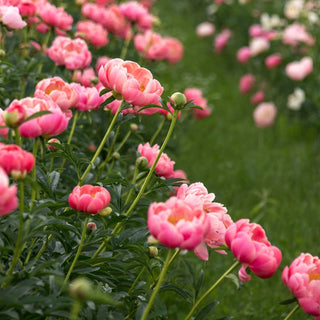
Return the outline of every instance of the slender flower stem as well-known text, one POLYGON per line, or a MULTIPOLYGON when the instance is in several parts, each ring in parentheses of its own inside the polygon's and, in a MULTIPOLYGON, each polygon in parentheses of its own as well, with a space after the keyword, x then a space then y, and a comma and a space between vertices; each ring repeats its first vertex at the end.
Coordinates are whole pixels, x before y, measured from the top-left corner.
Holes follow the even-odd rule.
POLYGON ((16 128, 14 128, 15 137, 17 145, 21 147, 21 137, 19 131, 19 130, 16 126, 16 128))
POLYGON ((172 257, 174 253, 174 249, 170 249, 168 253, 165 261, 163 265, 162 270, 160 274, 159 279, 156 286, 153 291, 153 292, 141 318, 141 320, 146 320, 148 315, 150 311, 157 294, 163 281, 171 260, 171 256, 172 257))
POLYGON ((166 117, 164 116, 158 127, 157 131, 155 132, 150 141, 150 145, 153 145, 154 142, 157 137, 161 131, 165 123, 166 119, 166 117))
MULTIPOLYGON (((136 183, 137 178, 139 171, 138 165, 136 165, 133 177, 131 183, 131 185, 135 185, 136 183)), ((130 199, 131 199, 131 196, 133 192, 134 187, 131 187, 128 194, 127 198, 124 204, 125 205, 127 205, 128 204, 130 199)))
MULTIPOLYGON (((165 148, 173 132, 174 127, 176 122, 179 110, 175 110, 171 121, 171 124, 168 131, 165 139, 152 166, 149 171, 139 192, 135 199, 132 203, 125 215, 127 217, 129 217, 142 196, 152 176, 159 159, 165 148)), ((96 258, 104 249, 105 246, 109 241, 113 235, 118 233, 121 230, 122 224, 121 222, 118 222, 112 232, 110 237, 105 238, 105 239, 95 253, 92 258, 96 258)))
MULTIPOLYGON (((40 140, 36 138, 33 145, 33 155, 36 160, 36 158, 39 146, 40 140)), ((32 188, 31 197, 30 210, 32 209, 34 202, 36 198, 36 189, 34 188, 32 188)), ((36 181, 36 164, 35 164, 32 170, 32 178, 35 183, 36 181)))
POLYGON ((239 263, 237 260, 218 280, 211 286, 193 306, 191 310, 185 318, 184 320, 186 320, 190 319, 193 314, 198 307, 209 294, 219 285, 222 280, 236 268, 239 264, 239 263))
POLYGON ((299 308, 301 306, 297 303, 293 309, 291 311, 286 317, 284 320, 288 320, 299 308))
POLYGON ((129 35, 128 37, 126 37, 124 44, 122 48, 122 50, 120 56, 121 59, 124 60, 127 54, 128 49, 131 39, 129 35))
POLYGON ((133 283, 128 292, 128 295, 130 295, 138 282, 140 278, 144 272, 146 267, 144 265, 143 267, 133 283))
POLYGON ((41 256, 49 243, 53 237, 53 234, 49 234, 51 235, 47 236, 47 238, 44 244, 43 244, 35 258, 35 261, 37 261, 41 256))
POLYGON ((114 116, 109 126, 105 135, 96 151, 87 168, 83 174, 80 179, 79 184, 80 185, 83 183, 85 178, 91 169, 94 163, 101 152, 103 148, 105 143, 111 132, 116 121, 124 103, 124 101, 122 101, 120 106, 114 116))
POLYGON ((66 276, 64 282, 64 284, 66 284, 71 274, 78 259, 80 255, 83 245, 86 234, 87 225, 89 220, 89 214, 87 214, 87 216, 85 220, 82 232, 80 241, 77 252, 72 263, 66 276))
POLYGON ((82 305, 80 301, 75 299, 73 303, 72 308, 70 314, 69 320, 77 320, 80 318, 78 317, 81 310, 82 305))

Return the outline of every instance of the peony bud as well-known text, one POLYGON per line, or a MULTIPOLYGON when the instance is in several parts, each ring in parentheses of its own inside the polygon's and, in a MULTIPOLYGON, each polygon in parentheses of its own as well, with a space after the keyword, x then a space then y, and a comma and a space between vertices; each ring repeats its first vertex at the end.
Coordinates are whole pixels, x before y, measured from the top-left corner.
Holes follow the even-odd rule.
POLYGON ((179 110, 183 109, 183 108, 187 102, 186 96, 183 93, 177 92, 173 94, 172 94, 170 98, 173 103, 174 103, 174 107, 179 110))
POLYGON ((158 248, 154 246, 150 246, 149 248, 148 246, 148 252, 150 257, 153 258, 157 256, 158 256, 158 248))
POLYGON ((134 123, 130 124, 130 130, 133 131, 137 131, 138 129, 138 125, 134 123))
POLYGON ((8 127, 15 128, 19 126, 26 118, 26 112, 23 106, 19 104, 17 104, 5 110, 3 114, 3 118, 5 122, 8 127))
POLYGON ((49 140, 48 140, 47 144, 47 148, 50 150, 55 151, 56 149, 55 147, 50 144, 50 143, 54 143, 61 144, 60 140, 56 139, 58 138, 53 138, 49 140))
POLYGON ((144 170, 148 168, 148 162, 147 158, 140 156, 142 157, 139 157, 136 161, 136 165, 139 169, 140 170, 144 170))
POLYGON ((86 300, 90 294, 91 290, 92 292, 91 283, 85 278, 80 278, 76 279, 70 284, 69 291, 71 297, 78 300, 86 300))
POLYGON ((92 232, 96 230, 97 230, 97 228, 96 223, 92 222, 89 222, 87 225, 87 231, 92 232))
POLYGON ((107 216, 111 214, 112 210, 112 208, 108 207, 103 209, 99 212, 97 213, 102 216, 107 216))

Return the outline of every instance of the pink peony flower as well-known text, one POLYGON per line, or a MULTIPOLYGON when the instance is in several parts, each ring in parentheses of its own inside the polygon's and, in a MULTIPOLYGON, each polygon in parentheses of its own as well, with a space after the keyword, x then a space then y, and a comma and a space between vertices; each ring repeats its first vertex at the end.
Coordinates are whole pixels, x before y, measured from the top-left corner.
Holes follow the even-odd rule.
POLYGON ((9 179, 4 170, 0 166, 0 216, 6 215, 10 213, 18 207, 17 188, 15 185, 9 186, 9 179))
POLYGON ((139 66, 137 63, 130 61, 124 61, 121 59, 117 58, 111 60, 106 64, 100 68, 98 75, 100 81, 106 88, 115 92, 118 97, 119 93, 125 101, 135 106, 141 107, 148 104, 157 104, 163 91, 163 88, 157 80, 153 79, 152 73, 148 70, 139 66))
POLYGON ((295 80, 297 81, 302 80, 313 71, 313 63, 312 58, 308 57, 304 57, 299 61, 292 62, 287 65, 285 70, 287 75, 290 79, 295 80))
POLYGON ((251 97, 250 102, 254 105, 256 105, 264 101, 265 97, 265 95, 263 91, 258 91, 251 97))
POLYGON ((184 48, 182 43, 177 39, 172 37, 166 37, 163 39, 167 48, 167 54, 165 58, 170 64, 174 64, 177 63, 182 60, 184 52, 184 48))
POLYGON ((26 175, 26 174, 30 172, 34 166, 35 162, 35 159, 32 153, 25 151, 17 145, 12 144, 8 145, 0 143, 0 167, 5 170, 8 175, 10 175, 16 179, 23 179, 26 175))
POLYGON ((244 282, 249 280, 252 278, 245 272, 247 267, 260 278, 269 278, 275 273, 281 261, 282 257, 281 251, 276 247, 271 245, 266 236, 263 228, 258 224, 254 223, 250 223, 248 219, 242 219, 229 226, 225 234, 225 240, 226 244, 231 250, 237 260, 244 265, 240 268, 239 276, 240 280, 244 282))
POLYGON ((271 55, 266 58, 265 63, 268 69, 272 69, 280 65, 281 65, 282 61, 282 57, 280 53, 276 53, 271 55))
POLYGON ((12 29, 21 29, 23 28, 28 24, 24 21, 23 21, 18 8, 13 6, 0 5, 0 22, 1 22, 8 27, 12 29))
POLYGON ((70 207, 74 210, 92 214, 97 214, 108 206, 111 200, 111 196, 107 189, 99 186, 87 185, 81 186, 76 186, 73 190, 68 199, 70 207))
POLYGON ((102 56, 97 59, 97 60, 95 69, 98 74, 100 67, 104 65, 112 59, 106 56, 102 56))
POLYGON ((203 110, 197 109, 192 109, 193 116, 194 116, 196 120, 199 120, 207 117, 211 114, 211 110, 207 105, 207 99, 206 99, 202 96, 202 92, 200 89, 196 88, 189 88, 185 89, 184 94, 185 95, 187 100, 193 102, 194 104, 199 106, 203 108, 203 110))
MULTIPOLYGON (((0 128, 0 135, 7 139, 8 138, 9 128, 0 128)), ((4 119, 3 120, 3 115, 4 111, 0 108, 0 126, 6 126, 4 119)))
POLYGON ((241 63, 245 63, 249 60, 251 56, 251 52, 249 47, 243 47, 239 49, 237 53, 237 60, 241 63))
POLYGON ((79 21, 76 26, 77 29, 76 36, 84 39, 97 48, 102 47, 108 44, 109 43, 108 34, 107 30, 103 28, 104 27, 100 24, 89 20, 84 20, 86 21, 79 21))
POLYGON ((320 260, 317 256, 313 256, 308 253, 301 253, 290 265, 285 267, 282 273, 282 279, 285 285, 289 288, 292 293, 297 299, 303 311, 309 314, 313 315, 316 320, 320 320, 320 295, 319 291, 320 285, 320 260))
POLYGON ((46 50, 46 54, 54 61, 56 65, 64 65, 67 69, 71 70, 80 69, 84 69, 88 67, 91 62, 92 56, 89 50, 85 41, 81 39, 77 39, 73 40, 67 37, 61 36, 56 37, 51 46, 46 50))
POLYGON ((287 45, 294 46, 294 47, 301 43, 305 43, 311 46, 315 44, 315 40, 314 39, 311 35, 306 32, 306 26, 302 25, 298 23, 294 23, 286 27, 283 33, 283 43, 287 45))
POLYGON ((64 112, 73 107, 77 102, 79 98, 78 93, 70 84, 65 82, 62 78, 55 76, 57 77, 48 78, 41 80, 36 86, 34 96, 38 98, 46 99, 50 99, 56 103, 60 108, 64 112))
POLYGON ((264 127, 268 127, 272 126, 275 120, 277 112, 276 106, 273 103, 269 102, 261 102, 256 108, 253 113, 253 117, 254 119, 255 125, 260 128, 264 127))
POLYGON ((72 77, 73 81, 77 82, 81 84, 86 87, 93 87, 94 85, 94 83, 96 83, 98 79, 96 74, 93 68, 90 67, 83 70, 75 70, 72 77))
POLYGON ((251 91, 255 83, 255 79, 254 75, 250 74, 246 74, 242 76, 239 83, 239 89, 242 94, 246 94, 251 91))
POLYGON ((212 23, 208 22, 202 22, 204 23, 200 23, 196 28, 196 33, 198 37, 207 37, 213 35, 215 31, 215 27, 212 23))
POLYGON ((232 34, 230 29, 224 29, 221 33, 217 35, 214 41, 214 43, 215 51, 219 53, 223 51, 230 39, 232 34))
POLYGON ((28 138, 34 138, 40 136, 47 137, 51 137, 59 134, 66 129, 70 118, 67 114, 63 113, 56 103, 50 100, 46 100, 37 98, 32 98, 28 97, 20 100, 16 100, 12 101, 8 108, 12 107, 18 104, 22 105, 26 111, 27 117, 31 116, 31 115, 40 111, 50 111, 50 114, 46 114, 36 118, 27 121, 20 125, 19 130, 21 136, 28 138))
POLYGON ((265 35, 265 31, 261 25, 259 24, 253 24, 255 25, 251 25, 249 29, 249 34, 251 38, 262 37, 266 36, 265 35))
POLYGON ((37 8, 36 4, 31 1, 33 0, 24 0, 18 4, 18 8, 21 15, 24 16, 35 16, 37 9, 37 8))
POLYGON ((251 39, 249 46, 251 55, 252 56, 256 56, 261 53, 269 49, 270 45, 269 41, 266 39, 262 37, 258 37, 251 39))
POLYGON ((153 203, 149 206, 148 215, 148 227, 152 236, 158 240, 162 244, 170 248, 177 248, 190 250, 194 250, 201 242, 207 233, 208 231, 208 225, 206 213, 202 209, 202 205, 201 201, 194 201, 182 200, 175 197, 172 197, 165 202, 153 203))
MULTIPOLYGON (((158 162, 155 167, 155 172, 157 176, 163 177, 166 179, 170 179, 174 175, 173 173, 173 169, 175 162, 170 159, 166 153, 162 153, 160 157, 158 162)), ((152 167, 158 155, 159 151, 159 147, 157 144, 151 147, 149 143, 145 143, 144 145, 140 144, 139 145, 137 150, 141 155, 141 156, 146 158, 148 162, 148 167, 152 167)))

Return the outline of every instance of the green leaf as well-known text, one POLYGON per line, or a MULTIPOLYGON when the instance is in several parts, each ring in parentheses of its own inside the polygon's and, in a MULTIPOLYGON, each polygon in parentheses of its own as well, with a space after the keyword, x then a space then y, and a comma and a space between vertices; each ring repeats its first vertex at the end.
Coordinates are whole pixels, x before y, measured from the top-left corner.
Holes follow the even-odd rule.
POLYGON ((112 95, 113 96, 111 96, 108 98, 102 103, 101 103, 99 107, 101 107, 101 108, 107 105, 108 104, 109 104, 115 100, 117 99, 112 95))
POLYGON ((294 296, 293 298, 287 299, 278 303, 281 305, 286 305, 291 304, 297 302, 297 300, 294 296))
POLYGON ((230 273, 232 274, 229 274, 225 277, 231 279, 234 284, 236 285, 237 289, 240 289, 241 285, 241 282, 237 275, 230 273))
POLYGON ((204 320, 209 314, 219 303, 219 301, 215 301, 213 302, 208 304, 204 307, 201 310, 196 317, 195 320, 204 320))
POLYGON ((112 90, 110 90, 106 88, 105 88, 101 90, 99 94, 101 96, 111 91, 112 90))
POLYGON ((53 112, 46 110, 44 111, 40 111, 33 114, 25 119, 23 123, 36 118, 39 117, 40 117, 46 114, 50 114, 53 112))
POLYGON ((191 302, 191 300, 190 298, 194 297, 193 296, 191 292, 187 290, 171 284, 163 284, 160 289, 160 291, 165 291, 169 290, 174 291, 180 295, 186 300, 189 302, 191 302))
POLYGON ((204 275, 204 271, 201 269, 200 275, 197 283, 195 287, 195 299, 197 299, 199 291, 200 291, 203 281, 204 275))

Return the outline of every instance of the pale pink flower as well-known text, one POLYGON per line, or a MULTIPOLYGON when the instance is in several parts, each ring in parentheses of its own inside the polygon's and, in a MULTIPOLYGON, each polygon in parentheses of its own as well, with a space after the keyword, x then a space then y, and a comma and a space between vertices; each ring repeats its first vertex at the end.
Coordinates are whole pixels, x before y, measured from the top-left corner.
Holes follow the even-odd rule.
POLYGON ((0 166, 0 216, 2 216, 6 215, 10 213, 18 207, 17 188, 15 185, 9 186, 9 179, 5 171, 0 166))
POLYGON ((11 6, 0 5, 0 22, 12 29, 21 29, 23 28, 28 24, 24 21, 23 21, 21 16, 17 7, 11 6))
POLYGON ((315 44, 315 41, 313 37, 309 34, 308 34, 306 30, 306 26, 298 23, 294 23, 288 26, 287 26, 283 33, 283 43, 292 46, 296 46, 301 43, 305 43, 311 46, 315 44))
POLYGON ((100 97, 98 89, 95 87, 85 87, 77 83, 71 83, 71 87, 75 89, 77 91, 79 99, 75 105, 75 108, 81 111, 95 110, 99 108, 100 104, 104 101, 103 97, 100 97))
POLYGON ((214 41, 214 43, 215 51, 219 53, 222 52, 228 43, 230 39, 232 34, 231 30, 227 29, 224 29, 221 33, 217 35, 214 41))
POLYGON ((255 79, 254 75, 250 74, 245 74, 240 78, 239 85, 239 89, 242 94, 246 94, 251 91, 255 83, 255 79))
POLYGON ((261 91, 258 91, 251 97, 250 102, 254 105, 256 105, 264 101, 265 97, 265 96, 264 92, 260 90, 261 91))
POLYGON ((258 224, 254 223, 250 223, 248 219, 240 219, 226 229, 225 238, 226 245, 230 248, 235 257, 243 266, 239 273, 239 277, 243 282, 248 281, 252 278, 246 273, 245 268, 247 267, 260 278, 269 278, 275 273, 281 261, 282 257, 281 251, 276 247, 271 245, 266 236, 264 229, 258 224))
POLYGON ((202 210, 202 203, 199 201, 194 201, 182 200, 175 197, 171 197, 165 202, 153 203, 149 206, 148 215, 148 227, 152 236, 158 240, 162 244, 170 248, 177 248, 190 250, 194 250, 201 242, 207 233, 208 231, 208 225, 206 213, 202 210))
POLYGON ((100 24, 89 20, 84 20, 86 21, 79 21, 76 26, 77 29, 76 36, 84 39, 89 43, 98 48, 106 45, 109 43, 108 34, 107 30, 103 28, 104 27, 100 24))
POLYGON ((268 69, 272 69, 282 64, 282 57, 280 53, 276 53, 269 56, 265 59, 265 63, 268 69))
POLYGON ((164 37, 163 39, 167 48, 167 53, 165 58, 170 64, 174 64, 177 63, 182 60, 184 52, 184 48, 182 43, 176 38, 172 37, 164 37))
POLYGON ((320 294, 319 290, 320 286, 320 260, 317 256, 313 256, 308 253, 301 253, 290 265, 285 267, 282 273, 282 279, 285 285, 289 288, 292 293, 297 299, 303 311, 314 316, 315 320, 320 320, 320 294))
POLYGON ((57 36, 54 40, 50 48, 46 49, 46 54, 54 61, 56 65, 64 65, 67 69, 71 70, 80 69, 84 69, 88 67, 91 62, 92 56, 85 41, 81 39, 76 39, 72 40, 71 38, 61 36, 57 36))
MULTIPOLYGON (((7 139, 8 138, 9 128, 0 128, 0 135, 7 139)), ((3 111, 0 107, 0 126, 6 126, 5 122, 3 118, 4 109, 3 111)))
POLYGON ((287 65, 285 70, 287 75, 290 79, 295 80, 297 81, 302 80, 307 76, 313 71, 313 62, 311 57, 305 57, 300 60, 301 61, 296 61, 292 62, 287 65))
POLYGON ((50 99, 56 103, 61 109, 64 112, 73 107, 77 102, 79 98, 78 93, 70 84, 66 82, 60 77, 56 76, 57 77, 48 78, 41 80, 36 86, 34 96, 38 98, 45 99, 50 99))
POLYGON ((245 63, 250 59, 251 55, 251 51, 249 47, 243 47, 239 49, 237 53, 237 60, 241 63, 245 63))
POLYGON ((141 107, 148 104, 157 104, 163 91, 163 88, 157 80, 153 79, 152 73, 148 70, 139 66, 137 63, 130 61, 124 61, 121 59, 117 58, 111 60, 106 64, 100 68, 98 75, 100 81, 107 89, 112 90, 116 93, 121 95, 125 101, 137 107, 141 107))
POLYGON ((104 7, 102 7, 94 3, 86 2, 88 3, 84 3, 81 7, 81 12, 84 17, 94 21, 97 22, 101 22, 103 21, 104 7))
POLYGON ((8 145, 0 143, 0 167, 4 169, 6 173, 16 179, 23 179, 33 168, 35 163, 35 159, 32 153, 26 151, 17 145, 12 144, 8 145))
POLYGON ((196 120, 199 120, 207 117, 211 114, 211 110, 207 105, 207 99, 203 97, 202 92, 200 89, 196 88, 189 88, 185 89, 184 94, 186 97, 187 101, 191 101, 196 105, 201 107, 204 109, 192 109, 193 116, 194 116, 196 120))
POLYGON ((262 37, 258 37, 251 39, 251 40, 249 45, 251 56, 256 56, 261 53, 268 50, 270 46, 270 44, 268 40, 262 37))
POLYGON ((35 113, 42 111, 50 111, 50 114, 46 114, 36 118, 27 121, 23 123, 19 126, 19 131, 21 136, 28 138, 34 138, 40 136, 47 137, 51 137, 59 134, 66 129, 70 118, 67 114, 63 113, 57 104, 51 100, 47 100, 36 98, 32 98, 28 97, 20 100, 13 100, 9 107, 17 104, 21 105, 25 108, 27 116, 28 117, 35 113))
POLYGON ((98 73, 101 66, 104 65, 112 59, 106 56, 102 56, 97 59, 97 60, 95 69, 97 73, 98 73))
POLYGON ((215 31, 215 27, 212 23, 208 22, 201 22, 196 28, 196 33, 198 37, 207 37, 213 35, 215 31))
MULTIPOLYGON (((160 177, 164 177, 166 179, 170 179, 174 175, 173 170, 175 162, 171 160, 167 154, 166 153, 162 153, 155 167, 155 171, 156 175, 160 177)), ((159 147, 156 143, 155 145, 151 147, 149 143, 145 143, 144 145, 140 143, 137 149, 137 150, 141 155, 141 156, 146 158, 148 162, 148 167, 152 167, 159 153, 159 147)))
POLYGON ((107 189, 103 187, 90 185, 85 185, 81 186, 76 186, 71 193, 68 198, 69 204, 72 209, 86 213, 97 214, 108 206, 111 200, 111 196, 107 189))
POLYGON ((90 67, 83 70, 75 70, 72 77, 73 81, 77 82, 81 84, 86 87, 93 87, 94 85, 98 80, 97 76, 94 69, 90 67))
POLYGON ((249 29, 249 34, 251 38, 260 37, 264 37, 265 35, 265 31, 261 25, 259 24, 253 24, 255 25, 251 25, 249 29))
POLYGON ((268 127, 272 126, 275 120, 277 113, 277 109, 273 102, 261 102, 255 109, 253 113, 253 118, 256 126, 260 128, 264 127, 268 127))

